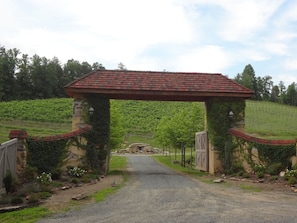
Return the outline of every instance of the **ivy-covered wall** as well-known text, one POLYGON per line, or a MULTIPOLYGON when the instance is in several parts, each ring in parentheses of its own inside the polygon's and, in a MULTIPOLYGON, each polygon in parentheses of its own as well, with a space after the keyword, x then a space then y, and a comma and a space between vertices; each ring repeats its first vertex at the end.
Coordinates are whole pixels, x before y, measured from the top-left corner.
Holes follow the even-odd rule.
POLYGON ((208 134, 209 140, 215 151, 217 151, 219 155, 219 159, 224 169, 225 168, 229 168, 225 165, 230 165, 232 158, 232 152, 233 148, 231 143, 232 139, 231 135, 229 133, 229 129, 235 125, 240 122, 244 124, 244 120, 245 100, 243 99, 238 99, 226 99, 225 100, 219 99, 212 99, 205 102, 206 108, 206 127, 208 134), (230 118, 229 113, 231 110, 234 116, 230 118))
MULTIPOLYGON (((281 171, 287 168, 290 169, 292 165, 292 160, 291 162, 292 157, 296 156, 296 142, 292 142, 291 144, 277 144, 282 140, 265 140, 261 143, 256 142, 255 138, 249 139, 241 139, 245 137, 241 137, 233 133, 233 140, 232 140, 234 148, 237 148, 233 151, 238 155, 237 160, 241 163, 245 162, 253 169, 256 165, 260 164, 268 168, 271 166, 278 164, 281 171), (266 145, 265 141, 267 141, 266 145)), ((285 142, 289 140, 283 140, 285 142)))
POLYGON ((88 106, 93 108, 92 114, 89 114, 89 119, 88 121, 92 128, 85 136, 87 141, 86 152, 86 156, 90 166, 94 170, 98 172, 98 174, 105 174, 108 172, 110 155, 110 148, 109 144, 110 136, 110 102, 109 98, 108 98, 103 95, 99 96, 97 95, 96 97, 88 96, 87 98, 88 106))

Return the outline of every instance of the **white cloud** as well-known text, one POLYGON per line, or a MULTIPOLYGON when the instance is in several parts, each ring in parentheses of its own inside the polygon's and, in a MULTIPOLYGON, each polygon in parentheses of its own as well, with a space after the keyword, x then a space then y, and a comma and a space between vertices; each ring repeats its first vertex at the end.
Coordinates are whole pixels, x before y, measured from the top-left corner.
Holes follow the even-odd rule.
POLYGON ((291 58, 284 61, 284 68, 289 70, 293 70, 297 72, 297 58, 291 58))
POLYGON ((206 45, 208 46, 199 47, 195 48, 189 52, 181 56, 177 62, 179 67, 181 71, 196 72, 210 72, 208 73, 217 72, 219 73, 228 66, 230 65, 230 61, 228 61, 228 57, 221 47, 213 45, 206 45))

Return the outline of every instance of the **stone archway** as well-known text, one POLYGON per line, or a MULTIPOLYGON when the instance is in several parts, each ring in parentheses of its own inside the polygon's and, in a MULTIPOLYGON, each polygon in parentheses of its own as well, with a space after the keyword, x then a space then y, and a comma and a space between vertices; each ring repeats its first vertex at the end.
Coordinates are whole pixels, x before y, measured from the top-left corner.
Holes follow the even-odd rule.
MULTIPOLYGON (((217 114, 209 113, 214 105, 213 101, 219 101, 224 102, 228 105, 233 101, 243 102, 247 99, 252 97, 253 93, 252 91, 234 82, 221 74, 199 73, 169 72, 137 71, 119 70, 96 70, 72 82, 65 87, 65 91, 70 97, 74 98, 74 102, 72 130, 75 130, 83 126, 84 122, 83 114, 84 102, 91 99, 94 101, 104 98, 109 101, 109 99, 144 100, 167 101, 181 101, 206 102, 206 121, 211 116, 221 116, 226 115, 227 119, 222 119, 223 123, 216 123, 217 126, 224 125, 225 127, 228 120, 228 111, 217 111, 217 114)), ((210 144, 209 149, 209 170, 211 174, 217 171, 217 155, 215 146, 212 140, 209 140, 210 144)), ((241 123, 241 128, 244 127, 244 111, 240 110, 236 111, 237 121, 241 123)), ((101 111, 101 108, 95 109, 101 111)), ((97 147, 103 147, 98 144, 97 147)), ((217 133, 214 130, 214 135, 217 133)))

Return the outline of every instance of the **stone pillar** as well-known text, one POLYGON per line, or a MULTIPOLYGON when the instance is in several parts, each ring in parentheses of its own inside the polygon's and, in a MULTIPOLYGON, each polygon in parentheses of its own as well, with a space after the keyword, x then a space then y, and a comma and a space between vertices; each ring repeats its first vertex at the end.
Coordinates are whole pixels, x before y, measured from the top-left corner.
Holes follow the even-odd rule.
POLYGON ((16 171, 17 179, 21 179, 23 176, 27 162, 26 140, 28 137, 27 132, 24 130, 11 130, 9 134, 9 138, 11 139, 18 138, 17 160, 16 167, 16 171))
POLYGON ((83 98, 79 97, 78 98, 74 98, 73 105, 73 110, 72 127, 72 131, 75 131, 79 129, 85 125, 84 114, 83 115, 84 108, 86 104, 86 102, 83 98))

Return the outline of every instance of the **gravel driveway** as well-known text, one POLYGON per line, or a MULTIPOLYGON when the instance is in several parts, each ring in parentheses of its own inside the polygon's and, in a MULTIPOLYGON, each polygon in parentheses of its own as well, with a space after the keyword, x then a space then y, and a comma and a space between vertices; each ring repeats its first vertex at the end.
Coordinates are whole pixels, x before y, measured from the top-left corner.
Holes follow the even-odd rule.
POLYGON ((153 223, 164 222, 184 222, 188 223, 195 222, 273 222, 297 222, 297 198, 296 194, 286 194, 275 192, 247 192, 237 188, 227 187, 222 184, 209 184, 200 182, 175 173, 157 163, 149 156, 143 156, 127 155, 129 162, 129 171, 131 175, 130 179, 126 186, 121 189, 115 194, 109 197, 102 202, 86 206, 82 209, 78 210, 74 210, 45 219, 39 222, 70 222, 74 223, 83 222, 130 223, 142 223, 149 222, 153 223))

